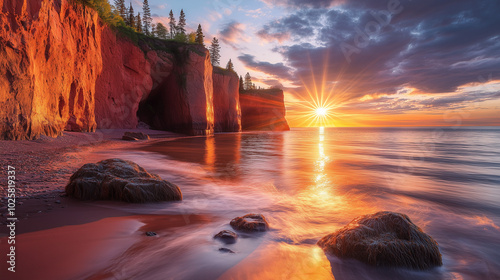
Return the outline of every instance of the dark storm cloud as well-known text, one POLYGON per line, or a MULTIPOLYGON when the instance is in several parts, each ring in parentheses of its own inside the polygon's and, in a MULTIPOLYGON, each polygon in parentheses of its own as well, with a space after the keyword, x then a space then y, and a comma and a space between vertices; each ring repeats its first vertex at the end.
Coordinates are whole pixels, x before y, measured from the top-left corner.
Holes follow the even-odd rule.
POLYGON ((273 1, 291 7, 324 7, 311 9, 298 9, 288 16, 269 22, 258 35, 270 41, 273 37, 279 41, 285 33, 292 41, 306 38, 311 44, 297 43, 276 48, 276 51, 282 54, 288 66, 294 68, 297 81, 302 80, 310 84, 314 78, 319 79, 327 72, 328 82, 335 82, 336 92, 350 92, 348 99, 374 93, 395 93, 403 87, 412 87, 424 92, 433 93, 455 91, 459 86, 473 82, 484 82, 486 76, 491 75, 494 80, 500 77, 500 1, 493 0, 475 1, 446 0, 442 1, 422 0, 418 1, 402 0, 373 1, 363 0, 339 1, 300 1, 273 1))
MULTIPOLYGON (((288 80, 293 79, 290 68, 286 66, 282 63, 277 63, 275 64, 267 62, 262 62, 256 61, 254 56, 248 54, 244 54, 238 57, 238 58, 246 67, 250 68, 266 73, 277 76, 283 79, 287 79, 288 80)), ((276 82, 273 82, 269 85, 276 85, 276 82)))
POLYGON ((284 39, 288 39, 292 34, 294 38, 306 38, 314 36, 319 17, 323 11, 315 9, 316 10, 310 10, 300 11, 294 14, 266 24, 257 34, 260 37, 269 41, 273 39, 277 40, 281 42, 284 39))

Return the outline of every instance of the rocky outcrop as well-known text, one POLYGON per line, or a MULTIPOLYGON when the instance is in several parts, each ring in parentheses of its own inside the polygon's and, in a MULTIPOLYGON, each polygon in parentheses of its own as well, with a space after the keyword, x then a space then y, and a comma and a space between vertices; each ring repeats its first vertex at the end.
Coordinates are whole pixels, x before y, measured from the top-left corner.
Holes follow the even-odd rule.
POLYGON ((214 117, 212 67, 210 60, 208 51, 202 46, 180 44, 174 47, 169 42, 174 58, 174 65, 172 74, 168 75, 158 87, 154 89, 148 98, 141 103, 138 114, 141 119, 156 129, 180 132, 192 135, 206 135, 213 134, 214 130, 214 117))
POLYGON ((73 6, 68 1, 16 0, 2 0, 0 4, 0 105, 0 139, 34 139, 40 135, 57 136, 64 130, 81 131, 94 131, 96 127, 94 108, 95 85, 98 76, 102 69, 102 60, 100 44, 102 26, 96 12, 77 5, 73 6))
POLYGON ((390 212, 379 212, 374 214, 362 216, 355 219, 346 226, 331 234, 324 237, 318 241, 318 245, 326 252, 337 256, 341 258, 353 258, 372 265, 379 266, 388 266, 403 267, 417 269, 425 269, 442 265, 442 258, 436 241, 424 232, 410 220, 408 216, 403 214, 390 212))
POLYGON ((283 131, 290 129, 285 118, 286 110, 284 104, 284 95, 282 89, 267 89, 263 90, 247 90, 240 92, 241 117, 242 129, 245 130, 260 130, 283 131))
POLYGON ((164 51, 154 51, 147 48, 147 45, 143 50, 126 38, 122 38, 114 31, 109 28, 104 28, 102 32, 101 50, 103 69, 99 74, 96 83, 95 110, 96 120, 98 128, 135 128, 138 123, 137 113, 140 102, 146 99, 152 90, 160 85, 163 80, 170 75, 173 69, 172 56, 164 51))
POLYGON ((215 120, 214 121, 214 126, 215 132, 241 132, 241 114, 239 96, 239 78, 235 72, 216 67, 214 68, 213 77, 214 113, 215 120))
POLYGON ((138 123, 137 113, 140 103, 147 100, 152 92, 175 96, 164 99, 179 99, 178 103, 164 103, 159 112, 163 117, 173 119, 159 122, 158 128, 183 132, 190 134, 209 134, 213 132, 213 103, 212 67, 209 61, 208 52, 202 47, 163 42, 161 46, 155 46, 157 40, 138 35, 142 40, 134 43, 102 22, 94 10, 66 0, 28 1, 0 0, 0 99, 0 105, 3 109, 0 113, 0 139, 34 139, 40 135, 57 136, 63 131, 93 131, 97 128, 135 128, 138 123), (182 56, 194 50, 195 55, 182 56))
POLYGON ((251 232, 267 231, 269 228, 268 222, 262 214, 248 214, 241 217, 237 217, 232 220, 231 220, 230 224, 234 229, 242 231, 251 232))
POLYGON ((39 135, 58 136, 63 131, 93 131, 97 128, 135 128, 141 120, 153 128, 195 135, 210 134, 214 132, 233 132, 241 130, 240 99, 244 101, 247 114, 247 129, 266 129, 281 130, 288 127, 284 118, 283 98, 272 92, 259 92, 263 102, 239 97, 237 76, 222 69, 213 70, 207 50, 203 46, 162 41, 137 34, 128 34, 129 38, 103 22, 93 9, 69 0, 0 0, 0 122, 0 139, 36 139, 39 135), (261 107, 271 99, 277 102, 270 111, 261 107))
POLYGON ((161 179, 158 175, 149 173, 141 167, 133 162, 119 159, 107 159, 96 164, 90 163, 83 166, 75 173, 71 176, 70 181, 66 187, 66 193, 71 197, 84 200, 114 200, 139 203, 162 201, 171 201, 182 200, 182 194, 179 188, 174 184, 161 179))
POLYGON ((220 240, 222 242, 227 244, 231 244, 236 243, 237 239, 238 239, 238 235, 234 232, 227 230, 222 230, 214 236, 214 239, 220 240))

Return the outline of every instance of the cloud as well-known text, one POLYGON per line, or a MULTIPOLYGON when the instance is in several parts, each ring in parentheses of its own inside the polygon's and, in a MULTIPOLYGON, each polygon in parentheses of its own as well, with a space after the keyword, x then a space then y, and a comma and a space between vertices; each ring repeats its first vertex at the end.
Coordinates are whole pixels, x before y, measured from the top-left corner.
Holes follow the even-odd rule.
POLYGON ((266 41, 276 40, 280 42, 291 39, 306 39, 314 36, 315 32, 319 25, 319 16, 321 16, 321 11, 317 10, 307 10, 303 11, 300 11, 296 13, 271 22, 263 26, 261 30, 257 32, 257 36, 266 41))
MULTIPOLYGON (((278 63, 272 64, 274 63, 256 61, 254 56, 247 54, 242 55, 237 58, 248 68, 273 76, 279 77, 282 79, 289 80, 293 79, 292 70, 291 68, 287 66, 282 63, 278 63)), ((268 85, 274 86, 278 85, 274 79, 270 79, 268 85)))
POLYGON ((344 3, 344 1, 340 0, 260 0, 263 2, 271 6, 282 6, 294 8, 319 8, 330 7, 337 4, 344 3))
MULTIPOLYGON (((323 91, 332 92, 345 102, 373 94, 395 95, 404 87, 415 88, 417 92, 436 94, 456 91, 465 84, 484 82, 484 77, 491 75, 494 80, 500 78, 500 34, 497 27, 500 26, 500 1, 486 0, 481 2, 444 0, 439 2, 427 0, 415 1, 404 0, 374 1, 363 0, 339 1, 297 1, 287 1, 289 7, 309 7, 302 9, 297 9, 283 17, 269 22, 257 34, 265 41, 275 40, 289 43, 278 47, 274 50, 284 56, 287 66, 295 71, 286 71, 283 78, 292 81, 303 89, 315 83, 324 85, 323 91)), ((394 110, 412 110, 419 101, 398 100, 397 105, 392 99, 394 110)), ((450 105, 455 103, 445 99, 436 99, 428 106, 436 106, 440 103, 450 105)), ((286 5, 278 1, 270 1, 274 4, 286 5)))
POLYGON ((232 21, 228 23, 227 23, 219 33, 219 36, 222 41, 227 44, 231 46, 235 49, 239 49, 237 46, 241 41, 248 42, 248 38, 245 37, 245 25, 236 21, 232 21))

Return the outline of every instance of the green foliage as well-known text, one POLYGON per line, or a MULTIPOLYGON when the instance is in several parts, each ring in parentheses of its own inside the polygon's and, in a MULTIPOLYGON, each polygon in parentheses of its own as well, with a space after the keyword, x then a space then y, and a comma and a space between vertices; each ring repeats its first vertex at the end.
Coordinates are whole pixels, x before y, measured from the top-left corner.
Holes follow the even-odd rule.
POLYGON ((226 69, 230 71, 235 72, 234 67, 234 66, 231 59, 230 59, 227 64, 226 67, 226 69))
POLYGON ((184 43, 188 43, 189 41, 188 35, 187 35, 184 33, 177 33, 174 38, 174 41, 184 43))
POLYGON ((157 23, 156 26, 155 31, 156 29, 156 36, 157 38, 166 40, 167 38, 168 31, 166 27, 161 23, 157 23))
POLYGON ((185 25, 186 27, 186 19, 184 11, 181 9, 178 25, 177 23, 177 32, 185 34, 186 32, 185 25))
POLYGON ((136 18, 134 14, 134 10, 132 5, 130 2, 130 6, 128 11, 127 20, 127 24, 131 27, 135 29, 136 29, 136 18))
POLYGON ((136 24, 135 28, 138 33, 142 33, 143 32, 142 25, 142 21, 140 13, 138 13, 136 17, 136 21, 135 19, 136 24))
POLYGON ((243 78, 240 74, 239 83, 239 88, 240 92, 244 90, 244 83, 243 78))
POLYGON ((149 34, 151 37, 158 38, 157 36, 156 29, 156 25, 152 24, 150 34, 149 34))
POLYGON ((146 35, 150 35, 150 30, 152 22, 151 11, 149 5, 148 0, 144 0, 143 5, 143 19, 142 17, 143 23, 143 31, 146 35))
POLYGON ((204 46, 204 37, 202 29, 201 24, 199 24, 197 29, 196 34, 195 43, 199 44, 204 46))
POLYGON ((100 18, 109 25, 115 27, 120 27, 126 25, 123 18, 122 18, 117 10, 112 8, 114 7, 106 0, 73 0, 73 2, 82 4, 95 10, 98 12, 100 18))
POLYGON ((175 38, 177 27, 175 18, 172 10, 170 10, 169 17, 170 36, 171 39, 175 38))
POLYGON ((220 47, 218 39, 214 37, 212 41, 212 43, 209 50, 210 52, 210 56, 212 64, 212 65, 217 66, 220 64, 220 47))
POLYGON ((192 32, 188 34, 188 42, 193 44, 197 44, 196 42, 196 38, 197 34, 194 32, 192 32))
POLYGON ((125 0, 115 0, 114 2, 114 6, 119 15, 124 19, 126 19, 127 11, 126 7, 125 6, 125 0))
POLYGON ((244 90, 253 90, 257 89, 256 85, 253 83, 251 77, 249 73, 247 71, 247 75, 246 73, 243 85, 244 90))

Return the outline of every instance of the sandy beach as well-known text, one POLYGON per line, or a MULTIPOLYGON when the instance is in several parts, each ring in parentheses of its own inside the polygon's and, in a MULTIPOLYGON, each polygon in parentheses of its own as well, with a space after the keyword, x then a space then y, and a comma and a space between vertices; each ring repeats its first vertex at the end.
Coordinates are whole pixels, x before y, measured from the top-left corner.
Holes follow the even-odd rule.
MULTIPOLYGON (((183 137, 183 135, 161 131, 142 129, 111 129, 109 130, 99 130, 94 133, 64 132, 62 136, 55 138, 42 136, 40 139, 32 141, 0 141, 0 148, 2 152, 0 160, 1 169, 6 178, 8 165, 16 168, 16 216, 19 221, 17 230, 18 234, 79 222, 78 216, 69 217, 66 213, 83 207, 81 203, 66 197, 64 189, 71 175, 84 164, 101 160, 90 155, 103 150, 109 151, 121 149, 135 148, 156 142, 183 137), (131 141, 120 140, 125 131, 142 132, 150 135, 151 140, 131 141)), ((1 224, 6 224, 7 214, 6 215, 7 205, 5 194, 0 201, 1 224)), ((1 236, 5 236, 8 228, 2 227, 0 231, 1 236)), ((89 215, 80 218, 89 220, 89 215)))

